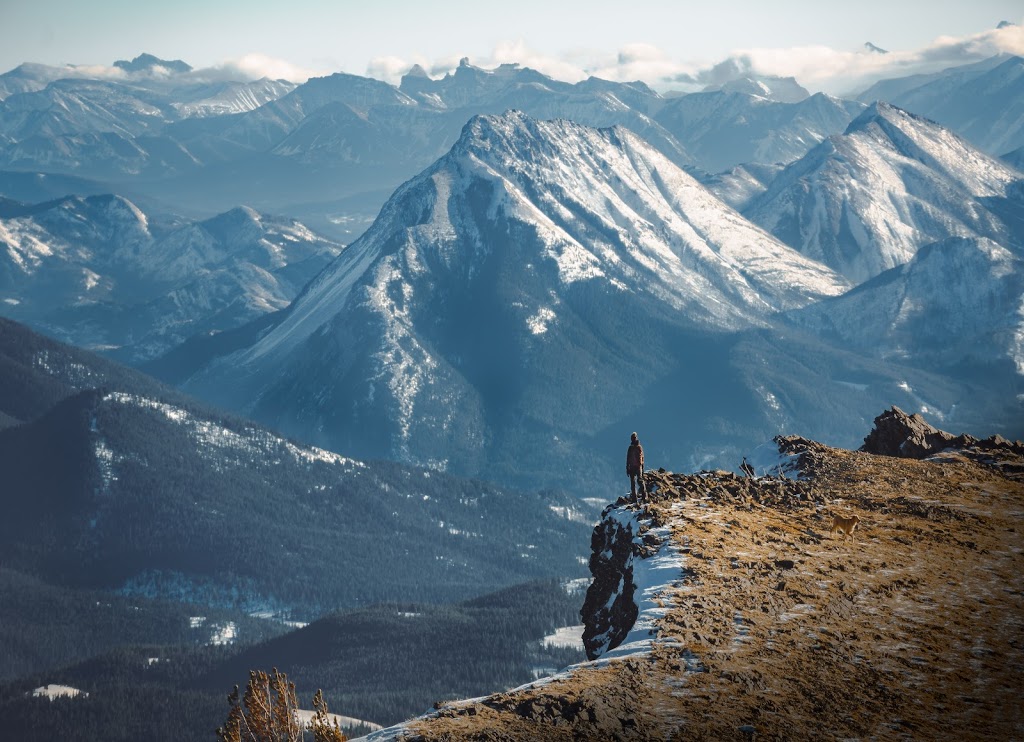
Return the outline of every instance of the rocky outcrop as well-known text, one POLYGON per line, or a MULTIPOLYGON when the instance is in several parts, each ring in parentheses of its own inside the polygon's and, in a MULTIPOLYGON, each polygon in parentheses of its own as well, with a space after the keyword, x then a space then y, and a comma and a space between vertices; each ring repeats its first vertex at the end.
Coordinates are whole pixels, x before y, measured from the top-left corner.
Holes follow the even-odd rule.
POLYGON ((864 440, 864 444, 860 450, 868 453, 905 458, 923 459, 945 450, 956 449, 968 452, 995 452, 1024 457, 1024 443, 1017 441, 1012 442, 998 435, 982 440, 966 434, 956 436, 931 426, 919 413, 909 415, 898 407, 894 406, 874 419, 874 428, 864 440))
POLYGON ((594 529, 591 540, 591 555, 589 565, 593 580, 587 592, 581 614, 584 624, 583 642, 589 659, 594 659, 620 644, 636 620, 638 611, 634 598, 633 561, 638 552, 639 524, 635 517, 637 506, 611 505, 603 511, 601 520, 594 529))
MULTIPOLYGON (((589 659, 594 660, 619 647, 637 623, 639 612, 638 579, 634 572, 643 560, 654 556, 665 543, 664 528, 665 524, 664 511, 651 505, 669 506, 691 499, 698 499, 707 503, 726 504, 748 509, 759 507, 789 508, 822 505, 825 497, 808 482, 786 476, 741 477, 726 471, 706 471, 695 474, 678 474, 661 470, 645 472, 645 480, 648 496, 639 502, 623 497, 603 511, 601 520, 592 532, 589 568, 593 578, 580 613, 584 625, 583 642, 589 659)), ((775 438, 779 454, 792 460, 791 474, 814 469, 816 460, 829 449, 821 444, 796 436, 775 438)))

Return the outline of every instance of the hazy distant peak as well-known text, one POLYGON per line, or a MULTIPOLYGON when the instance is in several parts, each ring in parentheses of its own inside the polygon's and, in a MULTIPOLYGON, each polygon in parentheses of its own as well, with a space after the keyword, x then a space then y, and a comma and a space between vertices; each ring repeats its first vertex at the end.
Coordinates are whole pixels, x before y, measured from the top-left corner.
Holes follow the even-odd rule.
POLYGON ((996 28, 999 29, 1016 26, 1017 24, 1009 21, 1003 20, 998 24, 996 28))
POLYGON ((119 60, 114 62, 114 66, 129 72, 139 72, 150 71, 155 67, 160 67, 174 73, 185 73, 190 72, 193 68, 189 65, 181 60, 164 60, 147 53, 142 53, 129 62, 124 60, 119 60))
POLYGON ((866 51, 873 53, 884 54, 889 54, 888 50, 882 48, 876 45, 869 41, 870 42, 865 42, 864 47, 866 51))
POLYGON ((640 80, 625 82, 616 82, 591 75, 583 81, 576 84, 576 87, 580 89, 610 89, 619 88, 623 86, 629 87, 642 93, 654 97, 662 97, 659 93, 652 88, 646 83, 640 80))
POLYGON ((720 84, 709 85, 704 88, 704 92, 713 92, 740 93, 785 103, 798 103, 808 98, 811 94, 798 83, 794 77, 784 77, 769 75, 744 74, 732 78, 720 84))
POLYGON ((418 64, 414 64, 408 71, 404 77, 421 78, 430 78, 430 76, 422 66, 418 64))
POLYGON ((240 205, 206 220, 202 223, 209 226, 226 227, 237 229, 245 225, 258 224, 262 221, 259 213, 251 207, 244 205, 240 205))

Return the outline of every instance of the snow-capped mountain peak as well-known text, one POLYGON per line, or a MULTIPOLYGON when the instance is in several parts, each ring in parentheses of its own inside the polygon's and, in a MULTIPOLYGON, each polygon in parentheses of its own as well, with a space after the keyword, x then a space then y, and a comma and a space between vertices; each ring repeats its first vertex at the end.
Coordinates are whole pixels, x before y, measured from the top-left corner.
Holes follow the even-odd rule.
POLYGON ((926 166, 966 185, 974 197, 1005 196, 1007 186, 1018 178, 999 161, 984 154, 952 132, 931 121, 884 102, 876 101, 851 122, 844 135, 851 136, 861 133, 891 148, 896 154, 919 161, 926 166))
MULTIPOLYGON (((643 360, 614 348, 633 326, 666 328, 653 343, 669 343, 673 334, 764 327, 776 313, 846 291, 848 283, 826 267, 802 257, 744 219, 640 138, 623 128, 595 129, 564 120, 542 121, 511 110, 500 116, 474 116, 448 154, 397 190, 370 228, 313 281, 269 330, 249 346, 215 362, 188 382, 189 388, 270 421, 286 431, 341 450, 445 466, 458 451, 460 471, 469 471, 490 441, 489 420, 513 398, 548 399, 541 414, 526 400, 531 414, 575 421, 602 415, 550 374, 566 364, 569 378, 582 363, 600 388, 623 377, 621 351, 630 366, 643 360)), ((646 379, 655 367, 642 364, 637 372, 646 379)))
POLYGON ((743 211, 748 217, 808 256, 821 260, 858 283, 909 261, 921 246, 950 237, 986 237, 1000 244, 1018 243, 1012 223, 1019 204, 1019 171, 985 154, 938 124, 883 102, 875 102, 853 121, 843 135, 829 138, 781 173, 763 194, 752 201, 743 211))
POLYGON ((821 265, 800 256, 752 226, 693 179, 629 131, 619 128, 596 130, 563 120, 539 121, 514 110, 499 116, 474 116, 449 154, 397 191, 366 235, 351 246, 299 299, 282 326, 268 335, 255 352, 259 356, 273 347, 284 351, 311 334, 348 302, 350 294, 375 262, 390 254, 395 268, 414 278, 428 269, 460 272, 469 281, 478 275, 499 241, 494 236, 495 225, 511 222, 530 233, 529 254, 522 256, 537 270, 551 273, 551 292, 577 282, 597 279, 619 291, 652 295, 677 311, 687 310, 695 322, 726 327, 746 325, 774 312, 847 289, 846 282, 821 265))

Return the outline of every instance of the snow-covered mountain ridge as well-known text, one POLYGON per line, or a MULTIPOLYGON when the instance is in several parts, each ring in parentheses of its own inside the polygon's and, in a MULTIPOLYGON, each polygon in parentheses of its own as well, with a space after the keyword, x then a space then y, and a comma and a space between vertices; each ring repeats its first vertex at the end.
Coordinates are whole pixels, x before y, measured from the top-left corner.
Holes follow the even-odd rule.
POLYGON ((1024 145, 1024 57, 1002 54, 979 62, 949 69, 940 73, 882 82, 857 97, 867 103, 880 99, 933 120, 957 132, 990 155, 1001 156, 1024 145))
POLYGON ((472 282, 493 250, 486 222, 509 220, 527 224, 538 244, 536 270, 553 269, 558 277, 554 289, 580 281, 598 280, 624 292, 649 293, 680 311, 688 310, 690 320, 720 327, 745 326, 763 319, 764 314, 803 305, 820 297, 837 295, 849 287, 841 278, 770 239, 722 204, 691 178, 634 135, 624 130, 598 131, 566 121, 537 121, 521 113, 511 112, 500 117, 474 117, 449 155, 397 191, 373 227, 303 293, 283 325, 253 350, 258 357, 278 345, 289 348, 318 329, 346 300, 368 263, 397 248, 405 253, 389 265, 413 278, 435 271, 455 272, 472 282), (489 185, 488 201, 467 214, 464 202, 481 181, 489 185))
POLYGON ((229 329, 266 313, 284 309, 314 275, 341 251, 341 246, 314 233, 297 221, 264 215, 244 206, 196 224, 155 222, 124 196, 72 197, 33 206, 11 206, 0 220, 0 312, 27 321, 83 346, 110 349, 133 345, 128 355, 135 360, 157 356, 193 334, 229 329))
MULTIPOLYGON (((628 356, 632 323, 659 348, 672 343, 673 334, 763 327, 778 312, 842 293, 849 285, 831 271, 789 249, 749 223, 637 136, 623 129, 596 130, 566 121, 537 121, 519 112, 472 119, 449 154, 395 192, 373 226, 308 286, 272 329, 249 347, 217 361, 185 384, 189 389, 329 447, 365 446, 386 431, 386 454, 443 465, 452 455, 474 461, 505 435, 494 419, 519 407, 561 439, 567 422, 577 435, 610 422, 614 415, 576 393, 564 394, 566 377, 582 371, 585 357, 598 386, 611 391, 641 358, 628 356), (666 327, 665 336, 651 336, 655 327, 666 327)), ((637 370, 648 382, 663 362, 637 370)))
POLYGON ((908 262, 883 273, 842 296, 790 313, 788 318, 825 336, 835 335, 845 344, 880 358, 897 358, 935 369, 962 363, 1012 363, 1018 375, 1024 375, 1024 261, 1020 252, 1010 250, 984 238, 953 238, 922 246, 908 262))
POLYGON ((1019 171, 984 154, 945 128, 884 103, 875 103, 852 122, 843 135, 831 137, 778 175, 765 192, 744 208, 745 215, 809 257, 819 259, 858 283, 908 261, 922 245, 949 237, 984 237, 1016 250, 1024 243, 1021 219, 1014 215, 1022 202, 1019 171))

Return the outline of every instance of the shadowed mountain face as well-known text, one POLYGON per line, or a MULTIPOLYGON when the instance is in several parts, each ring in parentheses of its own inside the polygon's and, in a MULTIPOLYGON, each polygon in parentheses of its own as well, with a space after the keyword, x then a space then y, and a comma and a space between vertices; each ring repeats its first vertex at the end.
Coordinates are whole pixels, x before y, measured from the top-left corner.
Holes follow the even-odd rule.
POLYGON ((901 358, 916 365, 936 369, 949 368, 959 364, 989 369, 990 379, 1024 373, 1024 318, 1019 314, 1024 293, 1024 272, 1019 255, 984 238, 950 238, 920 248, 909 262, 885 272, 844 295, 788 314, 791 319, 819 335, 836 338, 843 344, 881 358, 901 358), (1006 366, 1001 374, 994 373, 994 366, 1006 366))
POLYGON ((129 369, 41 337, 5 319, 0 324, 0 412, 22 423, 0 430, 0 463, 6 475, 0 502, 7 516, 0 525, 0 555, 5 567, 66 588, 93 587, 198 604, 256 610, 293 610, 310 617, 330 609, 391 600, 449 601, 524 579, 571 575, 578 571, 588 520, 580 504, 562 493, 526 494, 393 463, 365 463, 290 441, 254 424, 209 409, 129 369))
POLYGON ((829 136, 841 132, 863 109, 863 104, 839 99, 820 93, 797 101, 783 102, 747 92, 721 90, 687 95, 668 101, 655 116, 656 121, 686 147, 694 162, 706 171, 719 172, 745 163, 786 164, 803 156, 809 149, 829 136))

